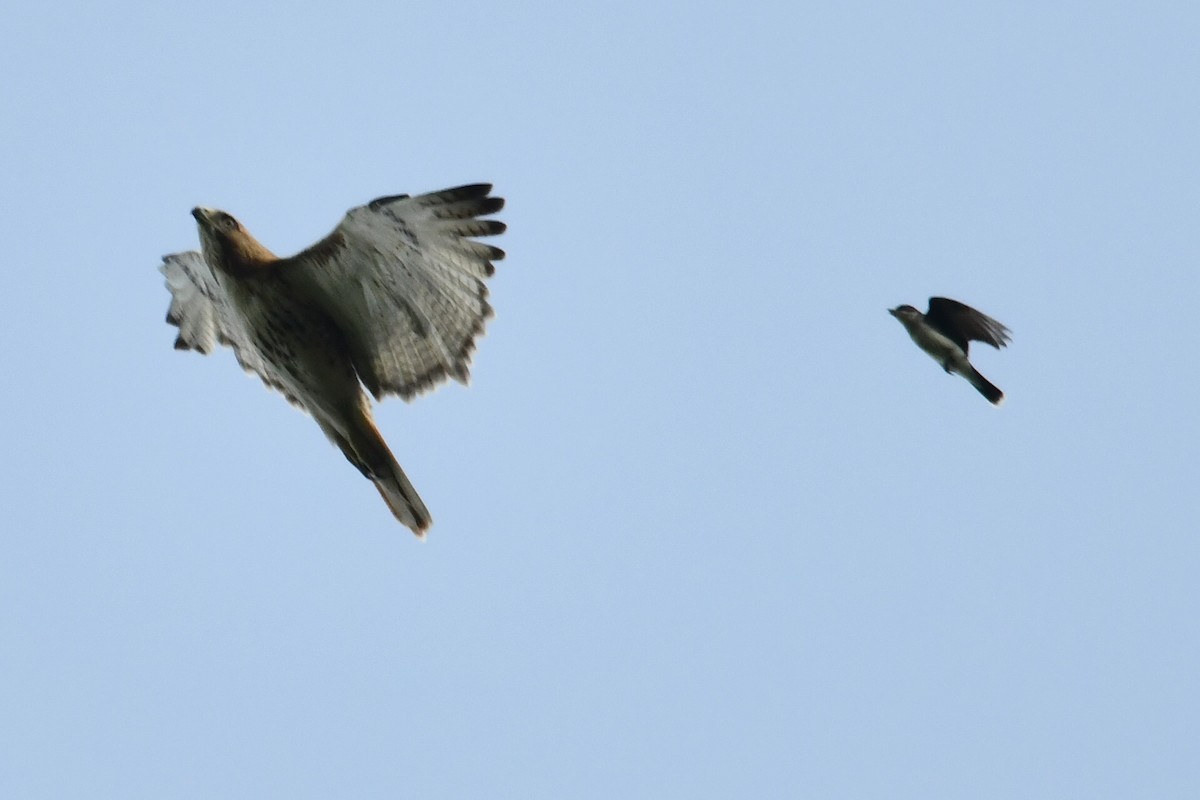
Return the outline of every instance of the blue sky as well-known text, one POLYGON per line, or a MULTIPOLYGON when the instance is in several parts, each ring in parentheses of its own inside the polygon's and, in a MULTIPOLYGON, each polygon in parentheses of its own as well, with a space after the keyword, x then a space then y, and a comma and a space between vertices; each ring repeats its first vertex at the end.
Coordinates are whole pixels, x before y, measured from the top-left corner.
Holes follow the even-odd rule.
POLYGON ((1200 571, 1196 354, 1200 11, 1188 3, 531 4, 341 4, 336 10, 236 3, 19 5, 0 10, 4 275, 0 337, 9 383, 0 403, 8 429, 0 470, 0 795, 7 797, 1092 797, 1195 797, 1198 791, 1200 571), (472 384, 377 408, 379 425, 436 518, 427 544, 415 541, 307 418, 239 370, 228 350, 206 357, 173 351, 158 256, 196 246, 193 205, 226 208, 277 253, 297 252, 330 230, 348 208, 383 194, 425 191, 489 180, 508 201, 491 325, 476 357, 472 384), (937 294, 971 303, 1013 329, 1010 349, 975 348, 975 364, 1009 396, 998 411, 919 352, 885 308, 937 294))

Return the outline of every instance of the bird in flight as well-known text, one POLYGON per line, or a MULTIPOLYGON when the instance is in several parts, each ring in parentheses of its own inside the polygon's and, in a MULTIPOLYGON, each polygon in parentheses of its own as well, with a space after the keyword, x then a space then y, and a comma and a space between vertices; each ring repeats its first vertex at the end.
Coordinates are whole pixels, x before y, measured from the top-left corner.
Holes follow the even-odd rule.
POLYGON ((323 432, 377 489, 394 516, 422 539, 433 520, 376 427, 365 388, 377 401, 392 393, 408 400, 448 378, 467 384, 472 352, 492 311, 485 282, 505 252, 471 238, 501 234, 506 226, 500 221, 482 218, 502 210, 505 200, 490 195, 490 184, 476 184, 415 196, 385 196, 349 211, 330 235, 293 257, 278 258, 262 245, 231 214, 201 207, 194 210, 202 249, 165 256, 161 268, 172 296, 166 320, 179 329, 174 348, 209 353, 217 343, 231 346, 240 365, 314 418, 323 432))
POLYGON ((1009 329, 994 319, 960 302, 948 298, 934 297, 929 300, 928 311, 924 314, 909 304, 889 309, 889 313, 900 321, 916 344, 942 366, 947 373, 961 375, 992 404, 999 405, 1004 397, 1003 392, 978 372, 968 360, 969 341, 982 341, 998 349, 1003 347, 1012 339, 1009 329))

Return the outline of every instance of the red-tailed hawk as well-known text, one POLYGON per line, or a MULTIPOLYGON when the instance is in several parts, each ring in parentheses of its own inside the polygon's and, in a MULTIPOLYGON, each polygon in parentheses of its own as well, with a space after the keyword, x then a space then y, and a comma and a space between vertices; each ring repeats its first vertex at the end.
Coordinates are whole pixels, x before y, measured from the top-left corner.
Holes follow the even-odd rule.
POLYGON ((433 520, 377 430, 363 386, 377 399, 393 393, 407 400, 450 377, 466 384, 474 344, 492 313, 485 283, 504 251, 468 238, 501 234, 505 229, 503 222, 479 218, 500 211, 504 199, 490 196, 491 186, 481 183, 413 197, 402 195, 383 197, 349 211, 333 233, 294 257, 278 259, 227 212, 195 208, 202 249, 163 257, 162 270, 172 297, 166 320, 180 329, 174 347, 208 353, 217 342, 232 347, 241 366, 313 416, 324 433, 375 486, 397 519, 422 538, 433 520))

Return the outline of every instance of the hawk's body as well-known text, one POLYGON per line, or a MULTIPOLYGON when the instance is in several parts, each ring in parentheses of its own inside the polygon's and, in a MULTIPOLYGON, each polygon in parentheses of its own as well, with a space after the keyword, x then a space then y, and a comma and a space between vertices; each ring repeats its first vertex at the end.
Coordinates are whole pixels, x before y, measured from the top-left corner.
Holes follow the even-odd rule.
POLYGON ((408 399, 449 376, 466 383, 474 343, 491 311, 484 281, 504 252, 465 237, 498 234, 505 229, 501 222, 476 218, 500 210, 504 200, 487 196, 491 186, 477 184, 416 197, 399 196, 379 199, 349 212, 333 234, 295 257, 279 260, 227 213, 202 209, 193 210, 201 231, 202 253, 190 252, 164 257, 163 270, 173 297, 167 320, 181 329, 175 347, 208 353, 216 341, 232 346, 242 366, 312 415, 324 432, 365 476, 371 479, 397 518, 421 536, 431 523, 430 515, 375 427, 363 384, 378 398, 393 393, 408 399))

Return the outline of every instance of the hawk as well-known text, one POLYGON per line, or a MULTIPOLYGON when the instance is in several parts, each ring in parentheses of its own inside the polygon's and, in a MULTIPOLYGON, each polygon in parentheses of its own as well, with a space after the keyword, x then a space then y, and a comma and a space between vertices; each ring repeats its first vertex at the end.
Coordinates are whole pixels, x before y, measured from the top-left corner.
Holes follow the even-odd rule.
POLYGON ((506 224, 486 217, 504 208, 503 198, 490 196, 491 184, 475 184, 417 196, 399 195, 382 197, 350 210, 330 235, 295 256, 280 259, 263 246, 232 216, 220 210, 194 208, 202 249, 165 256, 161 268, 172 296, 166 320, 179 329, 174 348, 209 353, 217 343, 231 346, 240 365, 314 418, 323 432, 377 489, 394 516, 422 539, 433 520, 376 427, 364 387, 377 400, 394 393, 407 401, 449 377, 466 384, 475 343, 492 313, 485 282, 505 252, 471 238, 501 234, 506 224))

